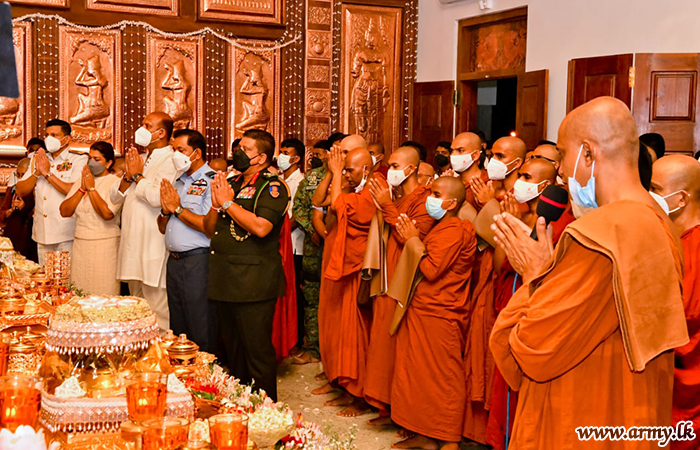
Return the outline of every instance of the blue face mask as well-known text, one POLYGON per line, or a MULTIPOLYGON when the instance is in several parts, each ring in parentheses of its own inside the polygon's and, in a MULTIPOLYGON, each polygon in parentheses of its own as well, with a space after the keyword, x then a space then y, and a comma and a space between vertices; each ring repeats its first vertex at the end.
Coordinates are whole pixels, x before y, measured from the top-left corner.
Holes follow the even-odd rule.
MULTIPOLYGON (((434 197, 430 196, 426 198, 426 208, 427 212, 430 216, 436 220, 441 220, 444 216, 448 210, 443 209, 442 205, 444 200, 434 197)), ((451 199, 447 201, 453 201, 451 199)))
POLYGON ((583 144, 582 144, 579 151, 573 176, 568 178, 568 185, 572 200, 579 206, 585 208, 597 208, 598 206, 595 194, 595 179, 594 175, 595 161, 593 163, 591 169, 591 176, 587 182, 586 186, 582 187, 575 177, 578 165, 583 149, 583 144))

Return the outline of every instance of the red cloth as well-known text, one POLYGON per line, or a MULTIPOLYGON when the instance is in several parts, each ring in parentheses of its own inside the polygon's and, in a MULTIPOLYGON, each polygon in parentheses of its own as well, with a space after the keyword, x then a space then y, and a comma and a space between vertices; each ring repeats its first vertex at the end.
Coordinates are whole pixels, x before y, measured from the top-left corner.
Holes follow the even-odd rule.
POLYGON ((696 450, 700 444, 700 258, 700 224, 684 232, 681 237, 684 254, 683 300, 690 342, 683 346, 675 349, 675 362, 673 403, 672 416, 674 425, 680 421, 692 421, 696 439, 691 441, 672 441, 671 450, 696 450))
POLYGON ((391 400, 391 418, 399 425, 409 430, 431 438, 449 442, 460 442, 464 418, 464 404, 466 397, 466 381, 463 366, 463 355, 465 347, 465 334, 469 313, 469 288, 476 244, 475 232, 472 223, 453 217, 439 222, 424 239, 427 254, 420 262, 420 269, 424 277, 417 287, 396 337, 396 359, 391 400))
MULTIPOLYGON (((366 381, 364 392, 366 401, 380 410, 380 414, 384 415, 388 414, 388 406, 391 402, 391 395, 395 357, 395 336, 390 336, 389 331, 396 307, 396 300, 386 295, 378 295, 373 302, 373 318, 371 328, 370 342, 367 357, 366 381)), ((436 222, 427 213, 425 205, 426 199, 430 194, 430 188, 423 186, 419 186, 408 195, 393 203, 382 205, 383 216, 387 225, 391 227, 386 250, 386 274, 388 283, 390 283, 399 260, 404 244, 399 235, 394 228, 397 223, 400 214, 405 214, 414 221, 420 232, 421 240, 425 237, 436 222)))
POLYGON ((341 194, 334 203, 337 219, 336 223, 326 239, 323 256, 323 278, 321 284, 319 300, 319 333, 321 356, 325 372, 329 381, 335 380, 353 396, 362 398, 363 392, 370 324, 357 305, 357 296, 360 284, 359 274, 364 257, 370 223, 377 210, 368 188, 358 194, 354 193, 341 194))
POLYGON ((286 282, 285 293, 283 297, 278 298, 273 322, 272 341, 275 348, 278 362, 290 355, 289 351, 296 345, 298 336, 297 307, 297 302, 295 280, 294 256, 291 238, 291 227, 289 217, 285 215, 284 222, 280 234, 280 252, 282 259, 286 282))

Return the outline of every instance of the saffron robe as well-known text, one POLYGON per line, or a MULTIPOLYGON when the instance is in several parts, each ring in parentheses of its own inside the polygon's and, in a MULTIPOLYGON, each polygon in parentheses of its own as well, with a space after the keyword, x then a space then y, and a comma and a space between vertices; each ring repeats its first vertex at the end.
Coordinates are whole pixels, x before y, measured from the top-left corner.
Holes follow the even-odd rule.
POLYGON ((559 241, 549 267, 530 284, 519 289, 499 316, 491 336, 490 345, 499 369, 512 389, 518 390, 518 402, 510 450, 625 449, 658 449, 657 441, 578 441, 575 428, 589 426, 671 426, 673 352, 667 350, 687 342, 687 334, 677 326, 683 319, 680 285, 682 262, 677 239, 670 230, 668 218, 651 206, 631 201, 619 201, 591 211, 568 227, 559 241))
POLYGON ((675 349, 675 368, 672 417, 674 425, 680 421, 692 421, 696 439, 689 441, 672 441, 671 450, 686 450, 697 449, 700 445, 700 271, 700 224, 684 232, 681 237, 684 254, 683 301, 690 342, 683 346, 675 349))
POLYGON ((323 278, 321 284, 319 299, 319 337, 321 356, 326 374, 329 381, 335 380, 353 396, 362 398, 370 326, 357 305, 357 297, 360 284, 360 272, 366 247, 369 226, 377 209, 366 187, 361 193, 349 193, 339 195, 334 203, 336 222, 326 239, 323 257, 323 278))
POLYGON ((427 235, 424 242, 427 253, 420 263, 420 270, 424 277, 417 286, 402 323, 396 335, 396 359, 391 401, 391 417, 394 422, 411 431, 442 441, 457 442, 461 440, 466 392, 466 382, 463 367, 463 354, 465 346, 465 330, 469 312, 468 294, 476 244, 475 232, 472 223, 454 217, 439 222, 427 235))
POLYGON ((297 329, 298 324, 297 319, 297 307, 296 284, 293 250, 291 236, 291 226, 289 217, 285 216, 283 225, 280 234, 280 250, 286 282, 285 293, 284 297, 279 297, 276 306, 273 322, 272 341, 275 348, 278 362, 290 355, 289 351, 296 345, 298 336, 297 329))
MULTIPOLYGON (((395 351, 395 336, 391 336, 389 331, 396 306, 396 300, 386 295, 378 295, 373 301, 373 317, 367 358, 366 381, 364 389, 364 396, 368 403, 380 409, 381 413, 386 414, 387 405, 391 404, 391 394, 394 369, 395 351)), ((400 214, 405 214, 416 223, 421 239, 425 237, 435 223, 434 219, 427 214, 425 203, 427 198, 430 194, 430 188, 423 186, 419 186, 413 191, 396 202, 382 205, 382 211, 385 223, 391 227, 386 248, 386 266, 387 286, 391 281, 405 243, 395 229, 400 214)))

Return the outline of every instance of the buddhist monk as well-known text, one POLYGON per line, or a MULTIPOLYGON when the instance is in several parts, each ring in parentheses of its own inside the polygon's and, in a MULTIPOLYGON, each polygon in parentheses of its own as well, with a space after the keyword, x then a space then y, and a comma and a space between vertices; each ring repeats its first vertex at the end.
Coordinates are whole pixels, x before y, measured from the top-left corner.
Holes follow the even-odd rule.
POLYGON ((475 177, 484 181, 488 181, 488 177, 483 166, 481 139, 475 133, 465 132, 457 135, 452 142, 452 150, 450 154, 450 163, 454 172, 458 174, 464 185, 467 191, 467 201, 477 208, 477 206, 471 186, 471 181, 475 177))
POLYGON ((369 408, 363 397, 367 349, 370 329, 357 305, 357 299, 360 282, 359 274, 362 265, 370 223, 376 209, 366 182, 372 175, 372 159, 366 149, 360 148, 352 150, 343 157, 342 149, 332 148, 329 164, 329 173, 325 176, 330 178, 329 213, 335 216, 335 221, 326 238, 322 264, 323 270, 319 300, 319 336, 321 357, 328 381, 338 385, 343 391, 339 397, 325 404, 329 406, 347 406, 337 413, 342 416, 355 416, 368 412, 369 408), (353 192, 343 194, 343 179, 353 192))
POLYGON ((435 178, 435 170, 432 165, 425 162, 420 162, 418 170, 418 183, 425 186, 430 186, 435 178))
MULTIPOLYGON (((466 392, 466 383, 463 365, 466 325, 469 312, 468 292, 476 245, 475 231, 471 222, 458 219, 458 212, 465 199, 465 189, 460 181, 451 177, 440 177, 433 184, 426 205, 428 213, 438 222, 423 240, 426 254, 418 266, 424 278, 418 283, 396 336, 396 364, 393 380, 391 417, 397 424, 417 434, 392 446, 392 448, 409 448, 457 450, 461 440, 466 392)), ((402 215, 397 226, 403 240, 420 239, 420 232, 409 217, 402 215)))
POLYGON ((381 173, 384 177, 387 174, 388 166, 384 164, 386 162, 385 157, 385 146, 381 143, 372 143, 367 146, 367 149, 372 157, 374 163, 374 167, 373 169, 375 173, 381 173))
POLYGON ((350 135, 344 138, 337 144, 334 145, 341 150, 345 154, 349 153, 350 151, 358 148, 362 148, 367 149, 367 144, 365 139, 361 135, 355 134, 354 135, 350 135))
POLYGON ((700 444, 700 255, 700 163, 692 157, 677 155, 660 157, 653 165, 652 180, 652 191, 664 198, 668 205, 669 215, 676 230, 681 236, 684 253, 683 301, 690 343, 675 349, 675 374, 673 396, 673 423, 691 420, 696 439, 688 441, 672 441, 671 450, 684 450, 697 449, 700 444))
POLYGON ((518 391, 518 401, 510 449, 659 449, 659 440, 585 440, 586 426, 640 427, 671 426, 674 348, 689 343, 681 295, 682 257, 679 240, 668 217, 642 186, 637 168, 639 145, 635 122, 625 103, 610 97, 599 97, 579 107, 566 116, 559 129, 557 147, 562 155, 560 172, 567 182, 578 219, 567 227, 554 250, 541 217, 537 223, 539 241, 532 240, 525 225, 507 213, 497 216, 493 227, 498 245, 503 246, 511 266, 522 275, 523 284, 498 316, 489 344, 499 369, 511 389, 518 391))
MULTIPOLYGON (((394 272, 403 248, 404 241, 402 235, 396 231, 399 216, 403 215, 412 220, 419 231, 421 240, 425 237, 436 221, 426 212, 426 199, 430 194, 430 188, 419 184, 417 171, 420 161, 418 152, 413 147, 400 147, 391 154, 388 162, 387 183, 378 179, 369 181, 370 194, 380 209, 385 223, 389 228, 389 235, 386 247, 385 266, 387 284, 391 282, 394 272), (392 202, 389 185, 396 190, 401 190, 401 199, 392 202)), ((364 395, 368 403, 379 409, 380 417, 369 422, 374 425, 390 424, 389 409, 394 369, 395 349, 395 339, 389 332, 397 301, 386 295, 378 295, 373 302, 373 316, 368 354, 364 395)))
MULTIPOLYGON (((468 390, 463 436, 469 440, 485 444, 489 411, 491 404, 492 383, 494 379, 495 363, 488 347, 488 341, 496 316, 494 290, 494 281, 495 277, 493 260, 494 252, 492 236, 489 226, 492 221, 491 217, 500 210, 499 202, 512 191, 518 178, 518 170, 524 161, 527 152, 525 143, 518 138, 509 136, 498 139, 492 147, 493 156, 486 170, 486 176, 475 176, 470 179, 470 186, 479 215, 475 220, 478 238, 482 244, 478 246, 471 286, 472 311, 468 332, 467 350, 465 354, 465 370, 467 374, 468 390), (487 223, 484 234, 478 224, 485 219, 487 223)), ((527 204, 518 205, 522 212, 528 212, 527 204)))
POLYGON ((549 143, 542 143, 536 147, 533 152, 533 158, 541 158, 546 160, 553 164, 556 170, 558 170, 560 166, 561 156, 558 151, 555 144, 549 143))

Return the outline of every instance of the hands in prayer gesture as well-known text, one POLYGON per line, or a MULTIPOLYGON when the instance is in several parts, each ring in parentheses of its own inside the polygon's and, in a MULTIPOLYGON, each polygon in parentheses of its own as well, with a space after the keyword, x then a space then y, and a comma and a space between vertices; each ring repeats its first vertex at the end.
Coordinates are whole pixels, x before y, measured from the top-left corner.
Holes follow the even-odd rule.
POLYGON ((95 187, 95 182, 94 177, 91 172, 88 165, 83 167, 81 179, 81 189, 86 192, 87 192, 95 187))
POLYGON ((125 162, 126 174, 128 178, 132 178, 136 174, 142 174, 144 165, 144 163, 136 148, 132 146, 127 150, 125 162))
POLYGON ((341 176, 344 169, 345 161, 345 157, 339 147, 333 146, 330 151, 329 164, 328 162, 330 172, 334 176, 341 176))
POLYGON ((485 205, 489 201, 495 197, 495 189, 492 181, 484 182, 479 176, 473 176, 470 181, 470 185, 474 193, 476 199, 481 205, 485 205))
POLYGON ((46 153, 44 149, 40 149, 36 152, 35 159, 35 170, 38 171, 41 176, 46 176, 50 171, 50 162, 46 153))
POLYGON ((225 202, 234 200, 234 193, 233 189, 227 181, 225 173, 219 172, 215 176, 212 186, 212 207, 219 209, 225 202))
POLYGON ((508 213, 517 219, 522 220, 522 214, 520 210, 520 203, 516 200, 514 194, 508 193, 500 203, 500 208, 502 213, 508 213))
POLYGON ((371 195, 376 205, 380 208, 382 204, 391 203, 392 200, 388 184, 385 181, 374 178, 370 178, 368 181, 370 195, 371 195))
POLYGON ((413 221, 405 214, 400 214, 397 222, 396 229, 401 236, 406 241, 414 237, 419 237, 420 235, 419 231, 415 225, 415 221, 413 221))
POLYGON ((490 227, 495 233, 495 240, 503 249, 512 267, 522 276, 524 284, 528 284, 546 268, 551 259, 553 252, 552 227, 546 225, 545 218, 539 217, 536 226, 539 241, 530 237, 531 230, 526 224, 506 212, 494 217, 494 222, 490 227))
POLYGON ((161 179, 160 194, 161 206, 164 213, 170 214, 174 213, 178 206, 180 206, 180 202, 181 200, 179 195, 175 189, 169 181, 165 179, 161 179))

